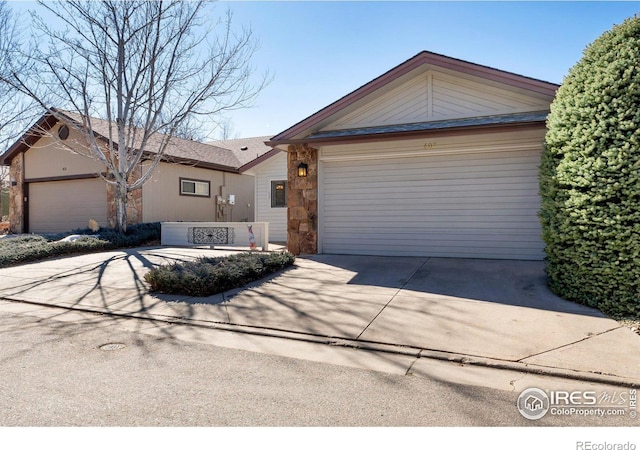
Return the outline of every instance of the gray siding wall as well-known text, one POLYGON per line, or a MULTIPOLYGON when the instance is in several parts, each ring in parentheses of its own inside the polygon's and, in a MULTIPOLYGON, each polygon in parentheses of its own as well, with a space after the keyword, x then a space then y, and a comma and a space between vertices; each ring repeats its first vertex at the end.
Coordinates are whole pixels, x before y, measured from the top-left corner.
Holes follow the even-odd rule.
POLYGON ((286 152, 281 152, 261 164, 256 172, 256 222, 269 222, 269 233, 271 242, 286 242, 287 238, 287 208, 277 207, 271 207, 271 181, 287 180, 287 156, 286 152))

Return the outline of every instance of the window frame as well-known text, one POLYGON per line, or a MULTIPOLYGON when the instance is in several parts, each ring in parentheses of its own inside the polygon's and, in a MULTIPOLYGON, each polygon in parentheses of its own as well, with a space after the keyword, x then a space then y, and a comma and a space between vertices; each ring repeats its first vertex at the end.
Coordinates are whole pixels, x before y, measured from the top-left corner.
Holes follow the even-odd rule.
POLYGON ((205 198, 211 198, 211 182, 208 180, 195 179, 193 178, 179 177, 179 195, 182 196, 198 197, 205 198), (188 192, 184 192, 183 187, 183 182, 189 182, 194 183, 194 193, 188 192), (206 184, 207 188, 207 194, 197 193, 197 189, 198 183, 202 184, 206 184))
POLYGON ((279 179, 280 180, 270 180, 270 208, 287 208, 287 180, 283 180, 279 179), (276 198, 275 193, 278 185, 283 185, 284 193, 284 204, 280 205, 276 204, 276 198))

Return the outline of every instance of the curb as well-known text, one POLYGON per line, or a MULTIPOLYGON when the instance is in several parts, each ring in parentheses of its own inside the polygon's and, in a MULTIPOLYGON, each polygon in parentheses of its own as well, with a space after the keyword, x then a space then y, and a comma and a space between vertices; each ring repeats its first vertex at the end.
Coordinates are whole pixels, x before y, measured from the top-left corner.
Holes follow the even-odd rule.
POLYGON ((182 317, 157 315, 153 316, 147 315, 143 312, 109 311, 99 308, 55 305, 48 303, 0 297, 0 300, 15 303, 96 314, 119 318, 128 318, 177 325, 182 325, 214 330, 224 331, 325 345, 348 348, 359 350, 437 360, 456 364, 489 368, 579 381, 596 383, 629 388, 640 388, 640 381, 609 374, 579 371, 498 359, 425 348, 371 341, 366 341, 336 336, 329 336, 271 328, 202 320, 188 319, 182 317))

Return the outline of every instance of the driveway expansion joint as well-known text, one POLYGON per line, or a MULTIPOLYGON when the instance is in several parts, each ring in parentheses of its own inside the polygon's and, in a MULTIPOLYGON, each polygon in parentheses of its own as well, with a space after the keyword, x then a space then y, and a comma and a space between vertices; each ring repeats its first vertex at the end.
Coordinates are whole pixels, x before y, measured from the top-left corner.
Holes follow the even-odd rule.
POLYGON ((396 291, 389 300, 372 319, 363 329, 359 334, 356 339, 359 339, 367 330, 372 324, 382 313, 389 305, 414 277, 426 264, 431 258, 427 257, 423 263, 412 273, 396 291))
POLYGON ((515 362, 524 363, 527 359, 542 355, 564 348, 580 343, 616 330, 619 329, 626 328, 622 325, 596 333, 593 333, 581 339, 574 341, 555 347, 537 353, 531 354, 519 359, 515 360, 515 362))

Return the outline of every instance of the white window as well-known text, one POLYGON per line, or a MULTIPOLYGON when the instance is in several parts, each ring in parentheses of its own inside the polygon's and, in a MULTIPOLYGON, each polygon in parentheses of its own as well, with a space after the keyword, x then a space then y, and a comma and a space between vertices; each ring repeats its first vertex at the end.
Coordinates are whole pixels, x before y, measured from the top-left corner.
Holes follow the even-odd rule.
POLYGON ((210 197, 210 181, 180 178, 180 195, 210 197))

